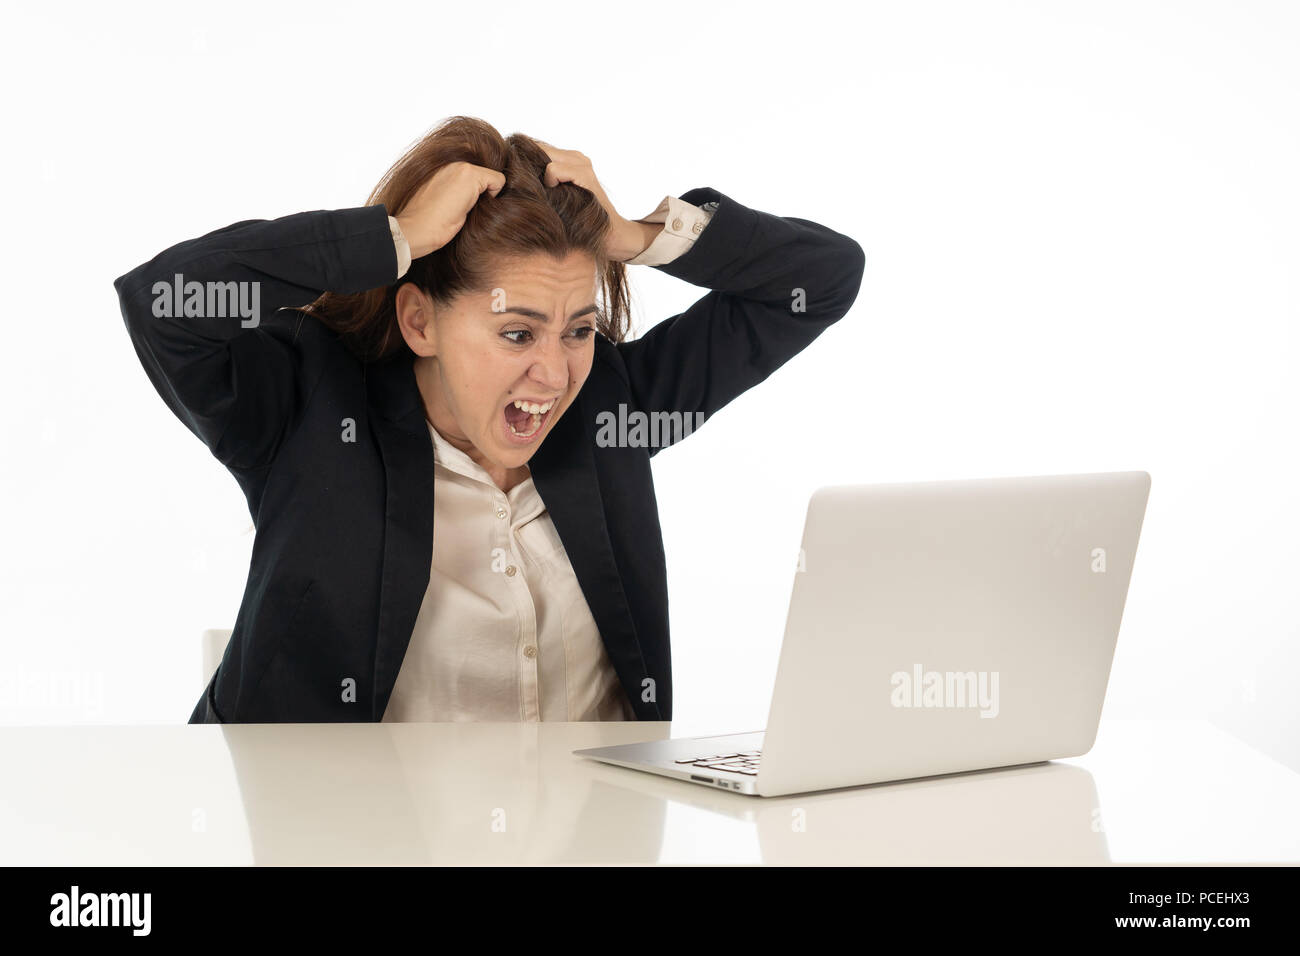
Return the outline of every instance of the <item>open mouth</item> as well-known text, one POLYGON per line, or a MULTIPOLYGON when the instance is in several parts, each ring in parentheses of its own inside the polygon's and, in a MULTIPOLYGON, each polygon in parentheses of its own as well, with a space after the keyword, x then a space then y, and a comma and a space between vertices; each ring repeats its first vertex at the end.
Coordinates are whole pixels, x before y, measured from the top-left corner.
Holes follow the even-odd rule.
POLYGON ((558 399, 553 399, 542 403, 535 403, 524 400, 516 400, 506 405, 503 411, 506 433, 514 443, 527 443, 540 434, 558 404, 558 399))

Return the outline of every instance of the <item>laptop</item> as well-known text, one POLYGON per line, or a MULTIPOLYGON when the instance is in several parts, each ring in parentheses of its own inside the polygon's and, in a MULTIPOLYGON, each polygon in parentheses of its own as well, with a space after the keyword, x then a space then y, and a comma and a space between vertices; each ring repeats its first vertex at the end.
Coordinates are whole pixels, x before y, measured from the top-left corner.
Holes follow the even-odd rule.
POLYGON ((810 497, 766 731, 656 741, 573 751, 586 758, 746 795, 775 796, 1029 764, 1086 754, 1095 740, 1150 488, 1149 473, 1136 471, 825 487, 810 497))

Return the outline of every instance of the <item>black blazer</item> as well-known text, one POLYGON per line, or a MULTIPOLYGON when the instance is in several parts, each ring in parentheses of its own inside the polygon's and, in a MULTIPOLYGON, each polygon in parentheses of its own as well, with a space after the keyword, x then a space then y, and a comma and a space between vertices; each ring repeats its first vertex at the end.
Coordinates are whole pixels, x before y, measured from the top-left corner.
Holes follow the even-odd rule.
MULTIPOLYGON (((434 456, 409 350, 384 362, 362 363, 317 319, 297 310, 326 290, 349 293, 392 284, 398 267, 385 207, 377 205, 243 221, 170 248, 115 281, 126 326, 145 371, 167 405, 233 475, 245 494, 256 530, 246 589, 227 649, 189 723, 382 721, 428 584, 433 542, 434 456), (155 317, 155 282, 172 283, 179 272, 187 282, 260 281, 260 325, 244 328, 239 319, 155 317), (355 420, 356 442, 340 440, 347 418, 355 420)), ((704 186, 680 197, 695 205, 717 200, 719 207, 691 249, 659 270, 712 291, 636 340, 615 344, 596 333, 593 369, 575 401, 527 464, 563 543, 611 660, 639 720, 671 720, 672 693, 666 568, 650 462, 658 447, 600 447, 595 439, 600 411, 713 413, 772 373, 849 310, 859 290, 866 257, 857 242, 817 223, 754 210, 704 186)))

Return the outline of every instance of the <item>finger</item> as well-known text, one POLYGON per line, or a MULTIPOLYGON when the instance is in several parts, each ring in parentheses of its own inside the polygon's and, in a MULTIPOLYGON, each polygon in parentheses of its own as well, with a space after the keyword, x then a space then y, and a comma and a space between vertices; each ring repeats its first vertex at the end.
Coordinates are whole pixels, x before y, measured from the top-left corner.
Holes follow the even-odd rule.
POLYGON ((560 161, 553 161, 548 164, 543 173, 543 181, 546 186, 553 187, 562 182, 574 182, 575 171, 571 165, 560 161))
POLYGON ((475 169, 479 172, 478 190, 480 195, 486 189, 494 199, 505 185, 505 174, 491 168, 476 166, 475 169))
POLYGON ((543 141, 537 140, 536 142, 544 149, 550 161, 543 173, 543 180, 546 186, 555 186, 557 181, 552 181, 551 172, 552 167, 557 163, 564 161, 564 154, 566 151, 561 150, 543 141))
POLYGON ((543 181, 548 186, 554 186, 561 182, 571 182, 589 189, 589 184, 592 179, 591 170, 589 166, 566 159, 562 159, 548 164, 543 174, 543 181))

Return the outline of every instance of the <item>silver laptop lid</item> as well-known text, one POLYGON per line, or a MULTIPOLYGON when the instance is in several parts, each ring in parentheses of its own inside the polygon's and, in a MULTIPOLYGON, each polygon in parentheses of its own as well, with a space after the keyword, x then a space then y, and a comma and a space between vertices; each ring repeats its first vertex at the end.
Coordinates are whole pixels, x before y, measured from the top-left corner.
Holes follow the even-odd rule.
POLYGON ((1126 472, 821 488, 810 501, 757 780, 758 792, 771 795, 1018 764, 1084 754, 1095 738, 1150 486, 1149 474, 1126 472))

